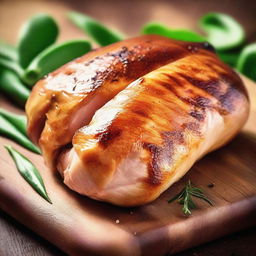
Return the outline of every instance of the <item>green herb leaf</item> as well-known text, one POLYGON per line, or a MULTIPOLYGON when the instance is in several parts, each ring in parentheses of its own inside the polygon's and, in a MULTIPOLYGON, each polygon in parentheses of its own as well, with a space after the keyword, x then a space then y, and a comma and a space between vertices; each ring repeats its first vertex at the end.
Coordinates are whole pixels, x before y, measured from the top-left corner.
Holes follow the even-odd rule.
POLYGON ((14 72, 20 77, 21 77, 24 72, 24 71, 20 66, 18 63, 13 60, 2 57, 0 57, 0 69, 3 68, 9 69, 10 70, 14 72))
POLYGON ((13 140, 22 146, 26 148, 35 153, 40 154, 40 150, 22 133, 6 119, 1 115, 0 116, 0 134, 13 140))
POLYGON ((27 119, 25 115, 21 115, 15 114, 9 111, 5 110, 1 108, 0 109, 0 116, 1 116, 11 123, 16 128, 23 134, 26 136, 27 136, 26 129, 27 119))
POLYGON ((185 189, 183 189, 179 192, 181 193, 179 193, 168 201, 168 203, 170 203, 178 199, 182 198, 185 192, 185 189))
POLYGON ((242 51, 237 62, 237 68, 239 71, 253 80, 256 81, 256 43, 252 43, 252 44, 246 46, 242 51))
POLYGON ((23 108, 29 96, 30 92, 30 90, 22 83, 17 75, 12 71, 2 67, 0 67, 0 92, 3 93, 13 100, 13 102, 17 104, 23 108))
POLYGON ((68 62, 76 58, 81 56, 91 50, 91 46, 89 42, 84 40, 71 40, 73 41, 68 41, 58 45, 54 45, 41 52, 30 64, 26 70, 23 79, 30 85, 32 85, 45 75, 58 68, 68 62))
POLYGON ((191 182, 190 184, 190 190, 191 192, 200 193, 202 194, 203 193, 202 189, 194 187, 191 187, 191 182))
POLYGON ((191 195, 199 198, 202 199, 211 205, 213 205, 212 201, 209 199, 203 194, 202 193, 190 192, 191 195))
POLYGON ((191 210, 196 209, 196 205, 193 200, 192 197, 192 196, 196 197, 205 201, 211 205, 213 205, 212 201, 205 196, 201 188, 192 187, 190 180, 189 180, 184 189, 174 197, 170 200, 167 202, 170 203, 177 199, 180 204, 183 205, 182 210, 185 215, 191 215, 191 210))
POLYGON ((188 208, 192 210, 197 208, 194 202, 195 201, 193 201, 191 196, 189 196, 188 204, 188 208))
POLYGON ((185 192, 183 201, 180 201, 180 202, 183 206, 182 210, 185 215, 190 215, 191 213, 190 206, 189 208, 189 203, 191 199, 188 193, 186 193, 185 192))
POLYGON ((17 60, 17 51, 13 46, 6 43, 2 41, 0 41, 0 58, 4 58, 15 61, 17 60))
POLYGON ((204 37, 192 31, 183 29, 175 30, 173 30, 163 25, 156 23, 150 23, 148 24, 147 24, 143 27, 142 32, 144 34, 154 34, 164 36, 173 39, 185 41, 196 42, 205 42, 206 40, 204 37))
POLYGON ((47 14, 38 14, 32 17, 24 24, 21 30, 19 38, 18 47, 18 52, 19 62, 22 67, 26 68, 35 56, 36 56, 43 50, 55 42, 58 35, 58 27, 55 21, 52 17, 47 14))
POLYGON ((18 170, 21 175, 31 186, 31 187, 47 201, 52 204, 52 203, 46 191, 44 183, 42 178, 39 172, 35 166, 24 156, 16 150, 11 146, 5 146, 5 147, 11 156, 15 163, 18 170))
POLYGON ((81 29, 87 34, 97 43, 102 46, 104 46, 123 40, 123 36, 116 32, 107 28, 103 25, 99 23, 99 22, 88 16, 77 12, 68 12, 68 17, 75 25, 81 29))
POLYGON ((236 67, 237 63, 240 53, 240 49, 235 49, 237 50, 225 51, 217 51, 217 55, 219 56, 222 61, 228 64, 233 67, 236 67))
POLYGON ((200 19, 200 24, 201 28, 207 33, 207 40, 218 50, 228 50, 240 46, 244 42, 245 38, 245 34, 244 30, 240 24, 230 16, 225 14, 219 13, 209 13, 200 19))

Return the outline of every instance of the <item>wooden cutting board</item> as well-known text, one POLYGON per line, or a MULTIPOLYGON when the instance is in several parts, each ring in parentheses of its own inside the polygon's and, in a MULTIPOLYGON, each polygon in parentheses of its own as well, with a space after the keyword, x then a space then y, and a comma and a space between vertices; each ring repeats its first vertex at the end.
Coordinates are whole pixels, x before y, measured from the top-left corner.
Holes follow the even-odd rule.
MULTIPOLYGON (((256 224, 256 84, 247 79, 243 78, 250 95, 251 109, 250 118, 242 131, 234 140, 224 147, 208 155, 195 164, 184 178, 170 188, 151 204, 136 208, 122 208, 99 202, 83 197, 68 189, 62 182, 60 178, 48 171, 44 164, 41 156, 32 153, 5 138, 0 137, 0 208, 28 227, 66 252, 71 255, 116 255, 120 256, 155 255, 163 255, 168 252, 174 253, 214 239, 243 228, 256 224), (11 144, 35 163, 42 175, 49 195, 53 203, 52 205, 43 200, 23 179, 18 173, 13 162, 2 145, 11 144), (197 201, 198 207, 190 217, 185 217, 181 212, 181 206, 177 203, 168 204, 167 200, 179 192, 189 178, 197 186, 204 189, 205 193, 214 201, 214 207, 210 206, 201 201, 197 201), (213 188, 207 187, 210 183, 214 184, 213 188)), ((1 106, 9 110, 20 113, 21 112, 1 97, 1 106)))

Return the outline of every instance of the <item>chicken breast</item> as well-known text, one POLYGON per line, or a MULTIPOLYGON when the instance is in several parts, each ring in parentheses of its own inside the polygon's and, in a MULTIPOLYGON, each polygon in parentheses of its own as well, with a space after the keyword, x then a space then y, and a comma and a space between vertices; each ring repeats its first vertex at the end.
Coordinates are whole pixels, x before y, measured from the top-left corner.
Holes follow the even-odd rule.
POLYGON ((180 42, 173 41, 167 38, 153 35, 149 35, 141 37, 125 40, 91 52, 65 65, 37 83, 34 87, 26 105, 26 111, 28 118, 28 134, 34 143, 38 144, 42 150, 46 164, 53 169, 56 168, 56 160, 59 153, 64 147, 69 147, 73 136, 76 130, 89 123, 96 110, 98 109, 111 99, 131 82, 153 70, 166 64, 193 53, 189 47, 195 47, 199 49, 209 48, 209 44, 203 44, 180 42))
MULTIPOLYGON (((141 60, 139 52, 136 58, 136 67, 132 77, 118 73, 116 77, 118 83, 107 78, 103 81, 91 97, 92 90, 87 93, 88 84, 81 84, 80 93, 73 93, 69 91, 70 85, 64 85, 67 81, 63 79, 62 90, 56 84, 59 78, 72 63, 57 71, 56 75, 51 75, 36 86, 27 105, 27 111, 30 126, 28 130, 33 139, 39 138, 39 144, 42 149, 46 161, 52 168, 56 167, 63 177, 66 185, 81 194, 100 200, 123 206, 136 206, 150 202, 156 198, 172 184, 182 177, 198 159, 228 142, 241 128, 248 117, 249 105, 247 94, 241 80, 236 73, 220 61, 214 53, 205 48, 205 44, 190 44, 167 39, 156 36, 149 36, 133 39, 131 46, 133 50, 138 42, 150 41, 150 45, 156 45, 162 40, 170 45, 169 60, 159 61, 160 65, 152 64, 149 69, 141 60), (42 88, 44 88, 44 96, 49 99, 59 91, 57 108, 51 101, 50 107, 37 109, 35 105, 42 88), (47 118, 44 128, 36 128, 35 120, 42 120, 47 118), (172 53, 171 48, 175 51, 174 44, 181 54, 172 53), (60 101, 66 96, 70 102, 64 100, 60 101), (104 86, 108 92, 102 93, 104 86), (63 147, 68 143, 73 142, 67 147, 63 147), (117 85, 122 80, 121 86, 117 85), (89 125, 83 125, 90 121, 89 125)), ((75 78, 82 81, 77 72, 75 78)), ((119 43, 126 47, 126 41, 119 43)), ((101 67, 95 64, 95 71, 101 67)), ((148 49, 148 59, 152 57, 148 49)), ((87 72, 85 67, 81 67, 85 73, 87 72)), ((104 72, 109 72, 107 66, 104 72)))

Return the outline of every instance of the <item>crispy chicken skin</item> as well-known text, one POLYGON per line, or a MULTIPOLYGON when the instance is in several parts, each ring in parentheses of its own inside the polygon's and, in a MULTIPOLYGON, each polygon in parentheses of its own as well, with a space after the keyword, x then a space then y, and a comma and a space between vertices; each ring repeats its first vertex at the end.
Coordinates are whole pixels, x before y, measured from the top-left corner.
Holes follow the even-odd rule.
POLYGON ((147 203, 155 199, 172 184, 182 177, 198 159, 207 153, 218 148, 228 142, 241 128, 248 117, 249 105, 247 94, 241 80, 236 73, 220 61, 206 44, 201 44, 180 42, 157 36, 144 36, 117 43, 90 53, 68 64, 51 74, 35 86, 26 106, 29 123, 28 132, 32 139, 40 145, 46 162, 53 170, 57 168, 63 177, 66 185, 81 194, 100 200, 123 206, 134 206, 147 203))

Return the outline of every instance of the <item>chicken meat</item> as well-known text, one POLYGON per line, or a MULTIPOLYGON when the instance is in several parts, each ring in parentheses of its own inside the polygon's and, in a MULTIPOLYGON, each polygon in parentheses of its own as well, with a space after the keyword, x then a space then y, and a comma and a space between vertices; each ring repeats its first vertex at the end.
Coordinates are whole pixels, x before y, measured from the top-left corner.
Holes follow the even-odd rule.
POLYGON ((187 172, 196 161, 206 154, 222 146, 237 134, 247 119, 249 110, 249 103, 247 93, 239 76, 230 68, 219 60, 209 43, 193 43, 177 41, 154 35, 148 35, 119 42, 91 52, 65 65, 37 83, 26 105, 26 111, 28 118, 28 133, 32 140, 41 147, 46 164, 54 171, 59 171, 68 187, 77 192, 95 199, 105 201, 122 206, 136 206, 151 202, 187 172))

